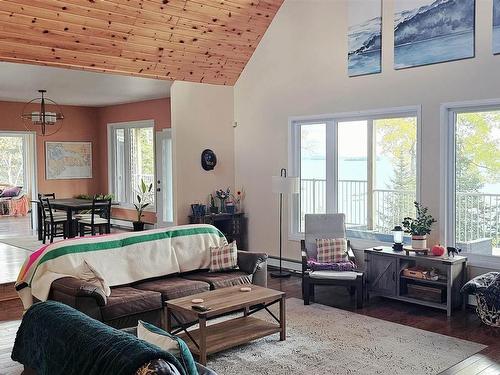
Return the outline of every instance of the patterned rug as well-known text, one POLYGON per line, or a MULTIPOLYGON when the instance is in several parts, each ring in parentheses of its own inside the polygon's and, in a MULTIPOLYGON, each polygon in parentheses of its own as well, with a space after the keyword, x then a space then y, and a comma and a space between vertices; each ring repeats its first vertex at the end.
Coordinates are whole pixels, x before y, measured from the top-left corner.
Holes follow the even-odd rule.
POLYGON ((304 306, 302 300, 291 298, 287 300, 287 340, 280 343, 278 334, 220 353, 210 356, 208 365, 221 375, 251 374, 266 375, 283 375, 292 373, 321 375, 325 374, 397 374, 414 375, 437 374, 485 348, 483 345, 365 316, 319 304, 304 306))
MULTIPOLYGON (((437 374, 478 352, 487 346, 361 315, 355 313, 318 304, 304 306, 302 300, 291 298, 287 300, 287 340, 280 343, 278 334, 229 350, 210 356, 208 365, 220 375, 287 375, 291 373, 320 375, 343 374, 355 375, 392 374, 418 375, 437 374)), ((20 375, 23 367, 9 359, 19 321, 0 323, 0 375, 20 375)), ((262 319, 267 315, 258 313, 262 319)))

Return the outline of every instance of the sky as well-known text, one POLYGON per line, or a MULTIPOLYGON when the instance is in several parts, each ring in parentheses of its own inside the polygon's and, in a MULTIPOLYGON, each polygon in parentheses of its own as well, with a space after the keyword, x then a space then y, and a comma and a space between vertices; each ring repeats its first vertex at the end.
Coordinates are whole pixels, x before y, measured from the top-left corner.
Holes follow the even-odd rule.
POLYGON ((435 0, 395 0, 394 5, 394 11, 395 13, 399 13, 404 10, 409 10, 421 7, 421 6, 428 5, 432 4, 435 0))
POLYGON ((364 22, 368 20, 376 17, 381 16, 381 0, 349 0, 348 21, 348 26, 350 27, 364 22))

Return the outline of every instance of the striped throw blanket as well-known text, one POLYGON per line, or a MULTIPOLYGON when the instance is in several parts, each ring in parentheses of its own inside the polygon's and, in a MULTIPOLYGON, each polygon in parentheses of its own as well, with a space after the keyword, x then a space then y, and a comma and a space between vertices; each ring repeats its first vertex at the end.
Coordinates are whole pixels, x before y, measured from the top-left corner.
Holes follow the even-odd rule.
POLYGON ((20 271, 16 284, 16 288, 26 310, 33 304, 33 296, 42 301, 47 300, 52 282, 63 277, 79 277, 83 263, 88 263, 101 275, 108 286, 117 286, 155 277, 200 269, 209 268, 210 260, 210 247, 227 245, 227 240, 218 229, 210 225, 201 224, 165 228, 141 232, 123 233, 103 236, 75 238, 43 246, 27 258, 20 271))

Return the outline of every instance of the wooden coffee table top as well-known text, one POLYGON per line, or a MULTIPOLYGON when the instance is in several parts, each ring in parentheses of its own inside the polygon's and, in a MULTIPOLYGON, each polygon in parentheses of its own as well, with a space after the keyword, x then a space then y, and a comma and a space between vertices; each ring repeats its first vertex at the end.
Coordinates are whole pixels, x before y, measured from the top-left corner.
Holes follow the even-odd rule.
POLYGON ((207 318, 242 309, 257 305, 263 303, 269 303, 285 297, 285 293, 283 292, 254 285, 238 285, 240 286, 229 287, 201 293, 167 301, 166 302, 166 308, 199 316, 204 316, 207 318), (203 305, 211 309, 206 312, 199 312, 192 309, 192 299, 204 299, 203 305), (248 286, 253 289, 249 292, 242 292, 239 288, 248 286))

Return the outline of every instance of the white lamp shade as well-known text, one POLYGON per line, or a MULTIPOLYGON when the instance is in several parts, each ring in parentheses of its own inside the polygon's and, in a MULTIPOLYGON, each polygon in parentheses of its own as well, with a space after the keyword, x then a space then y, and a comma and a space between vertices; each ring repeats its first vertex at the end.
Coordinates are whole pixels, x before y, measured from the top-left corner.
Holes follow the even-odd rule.
POLYGON ((272 176, 272 189, 273 193, 292 194, 299 194, 299 177, 290 177, 272 176))

